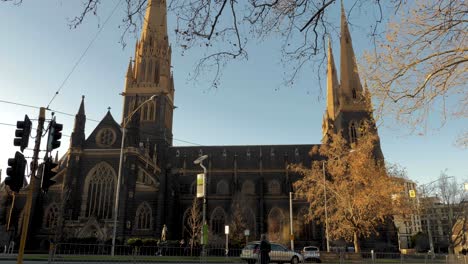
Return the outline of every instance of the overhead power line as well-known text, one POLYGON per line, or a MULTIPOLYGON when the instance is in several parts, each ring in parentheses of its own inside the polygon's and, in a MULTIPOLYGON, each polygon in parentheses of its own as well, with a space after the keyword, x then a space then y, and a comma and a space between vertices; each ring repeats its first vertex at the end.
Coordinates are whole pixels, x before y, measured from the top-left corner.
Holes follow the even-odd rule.
MULTIPOLYGON (((40 109, 40 107, 38 106, 29 105, 16 102, 3 100, 0 100, 0 103, 3 103, 15 105, 27 107, 38 109, 40 109)), ((72 114, 57 110, 53 109, 47 109, 47 110, 52 112, 69 116, 74 116, 76 115, 72 114)), ((100 122, 99 120, 88 118, 85 119, 91 121, 96 122, 100 122)))
POLYGON ((58 89, 55 93, 52 98, 49 102, 46 108, 48 110, 51 104, 60 92, 65 85, 68 80, 82 60, 99 35, 102 31, 105 26, 115 12, 118 6, 121 4, 122 0, 120 0, 115 6, 112 11, 106 19, 103 24, 96 33, 95 35, 81 55, 74 65, 71 70, 62 82, 58 89))
POLYGON ((3 100, 0 100, 0 103, 4 103, 16 105, 26 107, 39 109, 40 107, 29 105, 15 102, 3 100))

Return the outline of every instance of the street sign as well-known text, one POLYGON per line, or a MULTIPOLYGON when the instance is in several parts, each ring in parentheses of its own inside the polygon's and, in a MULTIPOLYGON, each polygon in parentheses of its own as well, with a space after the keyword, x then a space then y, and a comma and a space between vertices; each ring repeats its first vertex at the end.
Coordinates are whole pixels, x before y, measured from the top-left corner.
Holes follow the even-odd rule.
POLYGON ((416 197, 416 193, 415 190, 409 190, 409 195, 411 198, 415 198, 416 197))
POLYGON ((197 198, 201 198, 205 196, 205 174, 203 173, 199 173, 201 174, 197 174, 197 198))
POLYGON ((201 244, 204 245, 208 244, 208 226, 209 225, 205 224, 203 226, 203 230, 202 234, 203 232, 201 239, 201 244))

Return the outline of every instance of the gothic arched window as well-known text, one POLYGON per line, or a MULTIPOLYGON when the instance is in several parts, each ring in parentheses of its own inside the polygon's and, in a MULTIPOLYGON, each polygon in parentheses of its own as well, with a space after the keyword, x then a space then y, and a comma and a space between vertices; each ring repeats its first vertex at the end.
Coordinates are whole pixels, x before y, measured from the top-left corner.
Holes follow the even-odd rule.
POLYGON ((58 207, 56 203, 52 203, 47 209, 45 214, 44 223, 44 228, 50 229, 55 228, 58 224, 58 217, 59 211, 58 207))
POLYGON ((229 194, 229 187, 226 181, 222 180, 223 181, 218 182, 216 189, 216 193, 221 195, 225 195, 229 194))
POLYGON ((224 234, 224 227, 226 222, 225 219, 226 219, 224 210, 222 208, 218 207, 213 211, 211 219, 211 225, 212 233, 218 235, 224 234))
POLYGON ((349 127, 350 143, 356 143, 357 141, 357 130, 355 122, 351 122, 349 127))
POLYGON ((271 241, 281 241, 282 239, 283 229, 286 223, 285 218, 283 212, 278 208, 276 207, 272 209, 271 210, 268 216, 268 236, 271 241))
POLYGON ((244 182, 242 186, 241 193, 246 194, 254 195, 255 193, 255 187, 252 181, 250 180, 248 180, 244 182))
POLYGON ((256 226, 255 215, 252 209, 250 208, 245 208, 244 215, 246 229, 249 229, 251 238, 252 237, 256 237, 256 226))
POLYGON ((93 216, 99 219, 109 219, 112 217, 113 207, 113 202, 115 198, 114 190, 116 185, 115 182, 116 177, 115 172, 111 166, 105 162, 101 162, 94 167, 90 172, 87 177, 87 185, 85 190, 87 190, 86 197, 86 209, 85 216, 89 217, 93 216))
POLYGON ((144 203, 141 203, 136 212, 135 225, 136 223, 136 229, 142 230, 143 229, 151 229, 152 221, 152 212, 151 208, 147 202, 142 202, 144 203))
POLYGON ((268 193, 276 195, 281 193, 281 188, 280 183, 276 180, 271 180, 273 181, 269 181, 268 186, 268 193))

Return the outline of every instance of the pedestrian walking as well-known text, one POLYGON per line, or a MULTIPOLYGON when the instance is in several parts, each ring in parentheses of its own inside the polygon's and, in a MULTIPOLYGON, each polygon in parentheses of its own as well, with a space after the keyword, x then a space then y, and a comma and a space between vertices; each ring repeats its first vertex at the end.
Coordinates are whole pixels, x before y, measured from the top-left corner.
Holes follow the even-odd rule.
POLYGON ((268 264, 270 261, 269 253, 271 250, 271 245, 269 241, 267 239, 265 234, 262 234, 261 236, 260 249, 260 264, 268 264))

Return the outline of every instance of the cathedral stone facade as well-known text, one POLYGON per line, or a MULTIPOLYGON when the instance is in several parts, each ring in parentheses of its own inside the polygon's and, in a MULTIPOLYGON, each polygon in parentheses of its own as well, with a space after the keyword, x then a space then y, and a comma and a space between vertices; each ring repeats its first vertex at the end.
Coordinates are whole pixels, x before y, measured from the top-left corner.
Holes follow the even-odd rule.
MULTIPOLYGON (((292 190, 292 184, 300 177, 288 171, 288 164, 308 164, 321 157, 309 155, 314 144, 293 145, 203 146, 172 146, 172 125, 175 89, 171 68, 171 50, 167 33, 166 0, 149 0, 141 36, 136 45, 134 60, 130 60, 125 79, 123 113, 123 119, 120 124, 116 122, 109 111, 89 135, 85 138, 86 120, 85 102, 83 97, 77 113, 68 151, 58 162, 59 170, 55 178, 56 182, 45 196, 40 193, 38 185, 26 188, 36 188, 31 221, 28 248, 35 248, 46 245, 50 239, 65 241, 90 238, 100 243, 107 243, 112 237, 115 196, 119 193, 119 207, 117 219, 117 241, 122 242, 132 237, 159 238, 164 224, 168 229, 168 239, 188 239, 187 228, 187 215, 195 196, 196 184, 196 174, 203 170, 192 162, 202 155, 209 155, 204 162, 207 168, 207 220, 212 243, 224 236, 224 225, 232 222, 234 203, 242 203, 245 228, 250 230, 250 239, 259 239, 260 233, 267 233, 271 240, 287 243, 289 239, 289 194, 292 190), (125 129, 120 192, 116 192, 119 168, 123 129, 125 129)), ((342 8, 341 31, 340 82, 337 75, 330 43, 328 51, 327 92, 327 105, 322 128, 325 142, 328 131, 341 132, 349 142, 355 141, 359 135, 359 128, 365 120, 373 122, 369 92, 361 85, 345 14, 342 8)), ((305 201, 294 199, 292 203, 293 221, 296 244, 304 244, 321 246, 325 245, 323 227, 313 222, 309 223, 303 219, 309 207, 305 201)), ((11 211, 13 224, 2 239, 19 241, 21 219, 27 190, 23 190, 17 195, 15 204, 11 211)), ((3 188, 3 216, 10 214, 11 193, 3 188)), ((375 146, 382 157, 380 146, 375 146)))

